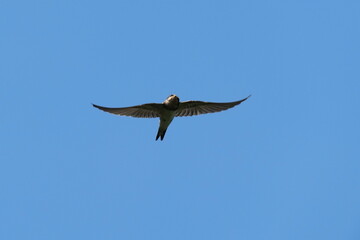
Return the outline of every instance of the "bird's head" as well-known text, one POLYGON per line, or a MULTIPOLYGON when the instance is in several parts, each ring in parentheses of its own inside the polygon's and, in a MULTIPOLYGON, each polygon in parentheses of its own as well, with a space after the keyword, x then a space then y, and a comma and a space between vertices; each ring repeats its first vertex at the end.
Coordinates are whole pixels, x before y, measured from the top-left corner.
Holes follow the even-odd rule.
POLYGON ((174 98, 179 99, 175 94, 171 94, 170 97, 169 95, 167 99, 169 99, 172 98, 170 99, 174 98))
POLYGON ((166 107, 172 110, 176 110, 178 107, 180 102, 179 97, 175 96, 177 95, 171 94, 163 103, 166 107))

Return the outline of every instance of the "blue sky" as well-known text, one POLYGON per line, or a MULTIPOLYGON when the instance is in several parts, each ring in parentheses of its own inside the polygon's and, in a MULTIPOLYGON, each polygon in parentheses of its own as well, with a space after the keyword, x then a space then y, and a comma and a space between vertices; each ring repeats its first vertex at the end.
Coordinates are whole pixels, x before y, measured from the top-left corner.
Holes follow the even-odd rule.
POLYGON ((359 146, 360 28, 359 1, 108 1, 5 1, 0 2, 0 83, 1 117, 0 132, 0 239, 130 239, 250 239, 360 239, 360 161, 359 146), (151 102, 162 102, 169 94, 177 94, 181 100, 234 101, 252 94, 250 99, 233 109, 221 113, 174 119, 163 142, 155 141, 158 119, 136 119, 107 114, 92 107, 91 103, 112 107, 128 106, 151 102))

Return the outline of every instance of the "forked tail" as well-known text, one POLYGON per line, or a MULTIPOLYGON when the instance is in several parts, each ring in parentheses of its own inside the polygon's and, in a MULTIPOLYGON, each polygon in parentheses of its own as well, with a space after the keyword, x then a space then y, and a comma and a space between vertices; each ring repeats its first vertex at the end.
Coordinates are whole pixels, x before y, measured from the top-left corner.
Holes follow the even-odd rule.
POLYGON ((156 138, 157 141, 160 136, 161 141, 162 141, 165 135, 167 129, 161 129, 159 126, 158 132, 156 138))

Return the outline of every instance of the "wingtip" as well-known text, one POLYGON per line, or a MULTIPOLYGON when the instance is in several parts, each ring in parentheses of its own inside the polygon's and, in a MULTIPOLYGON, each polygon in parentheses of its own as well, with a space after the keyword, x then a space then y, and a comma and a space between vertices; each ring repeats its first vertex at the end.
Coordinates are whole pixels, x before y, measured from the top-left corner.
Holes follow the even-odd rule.
POLYGON ((238 105, 239 104, 245 101, 252 96, 251 93, 250 95, 243 99, 238 101, 238 105))
POLYGON ((100 106, 99 106, 95 104, 91 103, 93 107, 100 109, 100 106))

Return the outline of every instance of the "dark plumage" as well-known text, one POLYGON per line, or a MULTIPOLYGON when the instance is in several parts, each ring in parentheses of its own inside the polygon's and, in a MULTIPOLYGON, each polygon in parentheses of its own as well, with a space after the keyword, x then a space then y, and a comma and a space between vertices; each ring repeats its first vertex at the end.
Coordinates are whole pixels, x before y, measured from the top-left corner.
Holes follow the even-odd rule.
POLYGON ((104 107, 93 104, 93 106, 99 109, 110 113, 124 116, 128 116, 140 118, 160 118, 160 124, 156 140, 160 137, 161 141, 164 138, 167 128, 175 116, 176 117, 191 116, 195 115, 218 112, 226 110, 235 106, 248 99, 250 96, 238 101, 230 102, 218 103, 212 102, 194 101, 190 101, 180 102, 178 97, 175 95, 171 95, 162 103, 151 103, 121 108, 112 108, 104 107))

